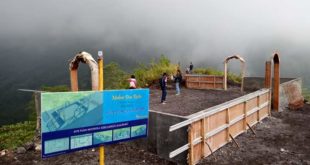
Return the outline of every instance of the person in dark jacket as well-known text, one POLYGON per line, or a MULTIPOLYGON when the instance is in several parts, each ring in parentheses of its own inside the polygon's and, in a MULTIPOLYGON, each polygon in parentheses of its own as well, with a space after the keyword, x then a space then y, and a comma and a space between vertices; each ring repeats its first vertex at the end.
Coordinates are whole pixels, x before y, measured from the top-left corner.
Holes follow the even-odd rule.
POLYGON ((194 67, 191 61, 190 65, 190 69, 189 67, 190 71, 191 75, 194 67))
POLYGON ((162 92, 161 102, 162 104, 166 104, 166 100, 167 90, 166 92, 167 84, 167 73, 163 73, 163 75, 161 79, 160 80, 160 85, 162 92))
POLYGON ((176 87, 176 95, 180 95, 180 84, 182 81, 182 75, 180 70, 177 70, 177 73, 174 77, 174 79, 176 87))

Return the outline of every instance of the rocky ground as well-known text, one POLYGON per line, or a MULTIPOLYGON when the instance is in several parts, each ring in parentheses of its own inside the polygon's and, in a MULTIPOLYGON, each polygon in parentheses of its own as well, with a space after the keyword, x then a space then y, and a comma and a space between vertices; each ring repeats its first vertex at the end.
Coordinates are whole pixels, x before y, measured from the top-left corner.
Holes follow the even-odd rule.
MULTIPOLYGON (((310 105, 306 104, 303 109, 296 111, 273 112, 271 117, 267 118, 260 123, 254 126, 256 136, 250 131, 235 138, 241 148, 237 148, 235 144, 230 143, 215 152, 211 155, 200 162, 199 165, 208 164, 310 164, 310 105)), ((98 150, 84 150, 47 159, 41 159, 41 152, 33 146, 27 145, 17 150, 3 151, 0 152, 0 165, 15 164, 88 164, 98 164, 98 150)), ((120 144, 110 145, 105 148, 105 163, 109 165, 131 165, 135 164, 142 165, 142 164, 153 165, 157 164, 162 165, 169 165, 174 163, 161 158, 156 155, 146 151, 126 145, 125 142, 120 144)), ((180 109, 174 105, 171 100, 183 98, 182 97, 173 95, 174 90, 169 90, 168 103, 164 105, 157 104, 158 91, 152 94, 156 96, 152 101, 151 106, 163 106, 180 109)), ((193 97, 188 94, 187 98, 193 97)))
POLYGON ((161 90, 157 89, 151 90, 150 105, 150 109, 153 110, 177 115, 184 116, 190 115, 210 107, 220 104, 239 97, 246 94, 246 92, 240 92, 240 87, 229 88, 227 91, 221 90, 200 90, 181 88, 181 95, 175 95, 176 93, 174 89, 167 90, 167 99, 166 97, 167 104, 160 104, 161 94, 161 90))
MULTIPOLYGON (((58 156, 46 159, 41 159, 41 151, 30 150, 25 152, 17 153, 17 150, 11 151, 7 151, 4 155, 0 156, 0 165, 6 165, 10 164, 15 165, 33 165, 37 164, 44 165, 99 165, 99 153, 98 149, 93 150, 89 149, 89 150, 78 151, 76 152, 58 156)), ((174 164, 151 153, 135 148, 133 148, 123 143, 119 144, 111 145, 105 147, 105 164, 110 165, 154 165, 163 164, 167 165, 174 164)))

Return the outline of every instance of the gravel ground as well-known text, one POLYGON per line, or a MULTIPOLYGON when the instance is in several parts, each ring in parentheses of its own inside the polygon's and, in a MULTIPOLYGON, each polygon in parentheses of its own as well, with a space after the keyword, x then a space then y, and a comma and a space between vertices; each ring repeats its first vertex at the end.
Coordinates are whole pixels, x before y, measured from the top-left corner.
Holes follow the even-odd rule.
POLYGON ((181 95, 175 95, 175 90, 171 89, 167 91, 167 99, 166 97, 167 104, 160 104, 161 94, 161 90, 157 89, 153 89, 150 91, 151 95, 150 102, 150 109, 153 110, 183 116, 191 115, 192 114, 213 106, 220 104, 239 97, 246 94, 246 92, 240 92, 240 88, 231 88, 226 91, 222 90, 200 90, 181 88, 181 95))

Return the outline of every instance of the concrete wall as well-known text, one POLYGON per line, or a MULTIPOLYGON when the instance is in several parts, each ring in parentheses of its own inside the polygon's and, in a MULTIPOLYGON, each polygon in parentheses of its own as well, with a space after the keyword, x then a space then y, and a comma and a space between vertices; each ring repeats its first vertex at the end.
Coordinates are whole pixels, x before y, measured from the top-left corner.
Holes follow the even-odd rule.
MULTIPOLYGON (((289 86, 296 86, 297 90, 299 90, 301 94, 302 92, 302 79, 300 78, 281 78, 280 81, 280 91, 279 89, 280 97, 280 111, 287 109, 289 102, 289 98, 290 94, 286 91, 289 91, 287 90, 289 86)), ((262 77, 245 77, 244 82, 244 87, 245 91, 254 91, 260 89, 264 87, 264 80, 266 80, 262 77)))
POLYGON ((148 137, 143 139, 138 139, 127 143, 134 146, 148 151, 158 155, 161 157, 179 164, 186 164, 187 160, 187 152, 185 152, 172 159, 169 158, 169 153, 187 143, 188 143, 187 132, 187 127, 171 133, 169 131, 170 126, 183 121, 187 118, 179 116, 160 113, 151 111, 149 115, 148 137))
MULTIPOLYGON (((254 91, 264 88, 264 84, 265 78, 263 77, 245 77, 244 80, 244 90, 247 91, 254 91)), ((296 79, 294 78, 281 78, 280 80, 280 84, 296 79)))

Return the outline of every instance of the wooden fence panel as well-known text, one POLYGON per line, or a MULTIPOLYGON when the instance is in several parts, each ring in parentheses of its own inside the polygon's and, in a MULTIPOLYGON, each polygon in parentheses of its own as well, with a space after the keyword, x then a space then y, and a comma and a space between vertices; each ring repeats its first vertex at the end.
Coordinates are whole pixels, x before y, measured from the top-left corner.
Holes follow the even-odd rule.
POLYGON ((186 76, 185 74, 185 78, 186 86, 187 88, 196 89, 223 89, 224 78, 223 76, 207 75, 197 75, 187 74, 186 76))
POLYGON ((241 97, 238 99, 236 99, 232 102, 227 103, 215 108, 205 112, 207 114, 203 116, 197 120, 195 116, 193 119, 189 119, 190 123, 189 122, 188 149, 186 145, 172 152, 172 157, 183 151, 187 149, 189 150, 188 159, 188 163, 192 165, 197 163, 203 158, 209 155, 226 144, 231 141, 231 136, 234 138, 249 129, 248 125, 253 126, 261 120, 267 117, 270 113, 270 89, 265 89, 262 91, 258 91, 248 95, 252 97, 246 96, 241 97), (221 106, 223 106, 222 110, 221 106))

